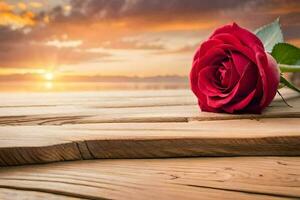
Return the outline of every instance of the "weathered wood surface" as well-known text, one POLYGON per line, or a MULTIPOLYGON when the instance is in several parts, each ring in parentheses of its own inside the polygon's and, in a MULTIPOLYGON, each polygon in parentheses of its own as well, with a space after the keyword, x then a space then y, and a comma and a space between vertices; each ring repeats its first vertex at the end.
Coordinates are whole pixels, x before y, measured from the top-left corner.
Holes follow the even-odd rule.
POLYGON ((239 119, 258 118, 279 118, 300 117, 300 104, 299 95, 289 90, 281 91, 293 108, 287 107, 278 95, 272 105, 261 115, 240 115, 220 114, 200 112, 194 96, 187 90, 168 90, 166 91, 134 91, 130 92, 80 93, 40 93, 25 94, 11 93, 0 93, 0 125, 60 125, 67 124, 90 123, 151 122, 186 122, 194 120, 204 121, 209 120, 239 119))
POLYGON ((54 194, 47 192, 42 192, 26 190, 18 189, 11 189, 1 188, 0 186, 0 199, 3 200, 78 200, 82 198, 69 197, 69 196, 54 194))
POLYGON ((281 91, 293 108, 288 107, 277 97, 271 106, 261 115, 236 115, 205 113, 199 112, 195 99, 189 91, 183 90, 164 91, 87 93, 34 93, 30 94, 14 93, 0 94, 0 165, 5 167, 0 167, 0 199, 134 199, 278 199, 300 199, 300 157, 295 157, 300 155, 300 96, 288 91, 281 91), (197 158, 141 159, 106 159, 94 160, 94 158, 152 158, 183 157, 187 156, 197 158), (47 163, 55 161, 72 161, 40 165, 10 166, 15 165, 47 163), (243 155, 247 157, 230 157, 243 155), (269 155, 282 157, 265 157, 269 155), (260 157, 248 157, 254 155, 260 157))
POLYGON ((188 90, 171 90, 169 91, 152 91, 138 92, 134 91, 123 94, 118 92, 94 93, 50 93, 42 94, 34 93, 30 94, 14 93, 1 94, 0 121, 0 166, 16 165, 53 162, 58 161, 103 158, 151 158, 174 157, 260 155, 300 155, 300 99, 298 95, 289 91, 282 92, 293 108, 287 107, 278 97, 270 107, 261 115, 231 115, 200 112, 196 104, 196 100, 188 90))
POLYGON ((20 193, 24 199, 40 199, 47 197, 55 199, 55 195, 68 197, 91 199, 209 199, 264 199, 300 199, 300 157, 237 157, 227 158, 193 158, 171 159, 157 159, 97 160, 66 162, 41 165, 9 167, 0 168, 0 195, 5 197, 8 194, 12 195, 20 193))
POLYGON ((202 156, 226 156, 249 155, 300 155, 300 134, 299 129, 300 123, 300 119, 296 118, 289 119, 283 118, 277 119, 244 120, 232 120, 206 121, 183 123, 114 123, 69 125, 59 126, 4 126, 0 127, 0 132, 5 134, 0 134, 0 163, 2 166, 11 165, 51 162, 55 161, 89 159, 98 158, 148 158, 171 157, 202 156))

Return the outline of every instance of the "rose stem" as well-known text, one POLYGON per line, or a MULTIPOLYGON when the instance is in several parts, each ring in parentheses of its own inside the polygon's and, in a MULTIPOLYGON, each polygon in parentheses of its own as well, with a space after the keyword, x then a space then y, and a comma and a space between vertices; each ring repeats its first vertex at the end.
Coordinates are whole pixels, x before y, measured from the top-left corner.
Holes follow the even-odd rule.
POLYGON ((300 72, 300 66, 298 65, 292 65, 278 64, 279 69, 280 67, 281 72, 300 72))
POLYGON ((284 85, 293 90, 298 92, 299 93, 300 93, 300 89, 299 89, 290 82, 287 80, 282 76, 280 76, 280 83, 284 84, 284 85))

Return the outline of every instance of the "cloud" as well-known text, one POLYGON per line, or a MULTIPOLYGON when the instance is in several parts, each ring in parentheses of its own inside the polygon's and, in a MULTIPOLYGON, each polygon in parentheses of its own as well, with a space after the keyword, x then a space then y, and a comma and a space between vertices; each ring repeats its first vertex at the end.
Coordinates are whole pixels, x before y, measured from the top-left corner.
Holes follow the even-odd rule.
POLYGON ((79 47, 82 43, 82 41, 80 40, 64 40, 66 41, 60 40, 49 40, 51 41, 46 41, 45 44, 47 46, 51 46, 59 48, 72 48, 79 47))
POLYGON ((162 44, 158 42, 140 40, 136 38, 132 38, 128 39, 129 38, 122 38, 124 39, 119 39, 111 41, 107 41, 103 42, 98 46, 100 46, 105 49, 116 49, 135 50, 161 50, 165 49, 165 46, 162 44))
MULTIPOLYGON (((246 0, 242 1, 234 0, 227 0, 226 3, 222 0, 199 1, 195 0, 171 0, 167 1, 155 0, 91 0, 71 0, 69 5, 58 6, 47 13, 51 22, 48 27, 48 34, 63 34, 63 31, 68 31, 73 39, 82 36, 88 39, 87 43, 96 43, 93 41, 101 41, 111 40, 125 36, 141 34, 145 32, 187 31, 212 30, 213 28, 225 23, 236 21, 251 28, 255 28, 276 18, 281 15, 282 21, 288 23, 291 19, 291 13, 296 16, 292 23, 296 23, 295 20, 299 20, 299 12, 300 2, 296 0, 289 0, 285 1, 275 0, 246 0), (65 7, 69 8, 66 15, 65 7)), ((47 36, 45 32, 41 35, 47 36)))
MULTIPOLYGON (((115 62, 116 71, 127 63, 129 67, 133 60, 147 66, 143 61, 150 51, 156 56, 152 58, 151 64, 159 66, 162 56, 167 56, 166 62, 172 62, 171 56, 177 57, 183 55, 180 59, 190 61, 188 56, 196 49, 200 42, 206 38, 213 29, 221 25, 235 21, 242 25, 253 29, 259 26, 270 22, 280 15, 285 38, 299 45, 300 23, 300 1, 294 0, 246 0, 242 1, 236 0, 211 0, 207 1, 193 0, 171 0, 167 1, 157 0, 91 0, 49 1, 50 6, 43 1, 35 0, 22 3, 7 3, 0 1, 0 67, 5 68, 13 67, 26 68, 33 68, 37 66, 45 66, 70 64, 88 64, 93 63, 93 69, 97 69, 100 62, 115 62), (90 52, 89 49, 101 49, 101 52, 90 52), (120 56, 114 52, 126 52, 120 56), (136 50, 141 50, 141 54, 136 55, 136 50)), ((169 64, 176 66, 173 62, 169 64)), ((101 69, 105 68, 104 64, 101 69)))
POLYGON ((172 49, 168 49, 164 51, 157 51, 153 54, 161 55, 162 54, 184 54, 189 53, 187 54, 193 55, 193 54, 197 48, 198 48, 200 44, 197 44, 193 45, 188 45, 178 48, 172 49))
POLYGON ((0 2, 0 26, 8 26, 13 29, 17 29, 22 28, 25 26, 31 26, 35 25, 35 14, 29 11, 25 11, 26 7, 26 5, 24 4, 18 4, 18 6, 22 8, 23 12, 19 13, 15 12, 16 6, 8 3, 6 2, 0 2))
POLYGON ((179 0, 171 0, 167 1, 155 0, 113 0, 109 1, 103 0, 89 0, 85 1, 77 0, 73 0, 71 3, 75 13, 83 15, 98 18, 103 18, 107 19, 128 17, 147 16, 157 16, 161 17, 168 18, 175 16, 177 17, 184 16, 203 15, 203 13, 207 13, 206 14, 217 11, 215 10, 233 9, 251 1, 247 0, 243 1, 231 0, 227 0, 225 4, 223 0, 204 1, 186 0, 185 1, 179 0))
MULTIPOLYGON (((88 61, 95 61, 103 58, 107 58, 111 56, 110 54, 104 52, 98 53, 88 52, 75 48, 79 45, 78 41, 66 43, 59 43, 51 42, 47 44, 35 42, 27 41, 25 37, 22 39, 18 39, 20 43, 9 42, 3 43, 0 47, 1 51, 0 52, 0 68, 55 68, 61 65, 67 65, 76 64, 88 61)), ((15 38, 19 37, 16 33, 15 38)))

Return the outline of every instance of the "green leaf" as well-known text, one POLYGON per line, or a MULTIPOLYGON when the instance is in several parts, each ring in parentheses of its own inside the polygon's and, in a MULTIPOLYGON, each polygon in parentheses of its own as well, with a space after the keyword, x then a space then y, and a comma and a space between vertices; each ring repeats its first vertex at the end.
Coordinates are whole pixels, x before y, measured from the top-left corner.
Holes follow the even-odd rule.
POLYGON ((260 39, 263 43, 266 51, 269 52, 271 52, 274 46, 278 43, 284 42, 283 35, 280 26, 279 22, 279 18, 278 18, 272 23, 261 27, 254 32, 260 39))
POLYGON ((274 46, 274 47, 271 54, 276 60, 278 64, 295 65, 299 65, 300 63, 300 48, 297 47, 290 44, 284 43, 279 43, 274 46))
POLYGON ((280 83, 281 83, 293 90, 294 90, 300 93, 300 89, 299 89, 287 80, 283 77, 281 75, 280 78, 280 83))

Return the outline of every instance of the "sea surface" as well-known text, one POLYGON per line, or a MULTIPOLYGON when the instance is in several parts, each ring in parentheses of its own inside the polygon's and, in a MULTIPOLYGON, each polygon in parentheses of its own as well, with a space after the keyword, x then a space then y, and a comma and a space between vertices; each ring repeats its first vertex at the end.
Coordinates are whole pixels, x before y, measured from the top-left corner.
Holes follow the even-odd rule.
POLYGON ((185 82, 55 82, 50 81, 40 82, 17 82, 10 81, 8 82, 0 82, 0 92, 74 92, 95 91, 99 91, 122 90, 153 90, 174 89, 185 89, 189 88, 189 83, 185 82))

